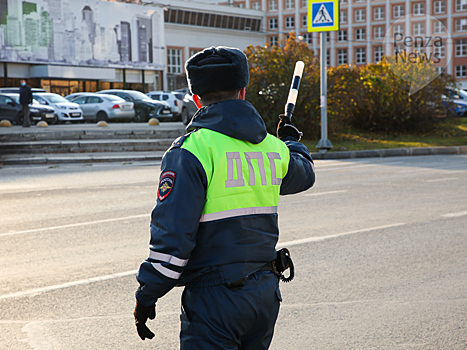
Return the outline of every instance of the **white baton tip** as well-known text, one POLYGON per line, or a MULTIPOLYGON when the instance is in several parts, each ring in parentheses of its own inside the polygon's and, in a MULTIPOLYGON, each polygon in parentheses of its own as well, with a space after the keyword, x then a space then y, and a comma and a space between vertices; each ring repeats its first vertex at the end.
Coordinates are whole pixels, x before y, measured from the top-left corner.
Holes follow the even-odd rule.
POLYGON ((298 93, 299 92, 295 89, 291 89, 289 92, 288 101, 287 99, 287 104, 291 103, 295 105, 297 99, 298 93))
POLYGON ((304 62, 302 61, 297 61, 295 67, 294 76, 299 76, 301 77, 303 73, 304 67, 304 62))

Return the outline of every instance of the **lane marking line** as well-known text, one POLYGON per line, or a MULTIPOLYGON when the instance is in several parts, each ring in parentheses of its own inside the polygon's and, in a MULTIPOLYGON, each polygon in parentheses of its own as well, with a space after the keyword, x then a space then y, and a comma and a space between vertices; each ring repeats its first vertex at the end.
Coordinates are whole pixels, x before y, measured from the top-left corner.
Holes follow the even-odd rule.
MULTIPOLYGON (((121 277, 126 277, 132 275, 136 275, 137 270, 133 270, 124 272, 101 276, 61 284, 57 285, 33 289, 2 295, 0 295, 0 300, 3 300, 39 294, 51 291, 82 285, 109 280, 121 277)), ((306 243, 320 241, 357 233, 361 233, 389 228, 405 225, 404 223, 398 223, 353 231, 331 235, 318 237, 314 237, 281 243, 277 245, 277 249, 287 246, 287 247, 306 243)))
POLYGON ((330 194, 343 193, 347 192, 347 190, 338 190, 334 191, 320 192, 316 193, 304 194, 304 196, 317 196, 330 194))
POLYGON ((362 164, 360 165, 352 165, 344 167, 339 167, 323 169, 316 168, 316 172, 319 173, 319 172, 338 171, 343 171, 351 169, 356 169, 372 167, 376 167, 378 165, 376 164, 362 164))
POLYGON ((117 278, 130 276, 135 274, 136 276, 137 270, 130 271, 95 277, 81 280, 69 282, 57 285, 33 289, 13 293, 2 295, 0 295, 0 300, 2 300, 33 295, 66 288, 98 282, 100 282, 117 278))
POLYGON ((429 182, 429 183, 433 182, 437 182, 448 181, 456 180, 459 178, 455 177, 452 177, 454 178, 443 178, 435 179, 427 180, 424 182, 429 182))
POLYGON ((450 218, 455 217, 459 217, 467 215, 467 211, 463 211, 455 213, 450 213, 442 215, 442 217, 450 218))
POLYGON ((393 224, 363 229, 335 234, 333 235, 313 237, 302 239, 287 242, 279 243, 278 248, 291 246, 303 244, 312 242, 316 242, 344 236, 353 234, 373 231, 396 227, 405 225, 405 223, 397 223, 393 224))
POLYGON ((79 223, 48 227, 19 231, 3 233, 0 234, 0 237, 8 236, 27 233, 37 232, 67 228, 91 225, 110 222, 126 220, 139 218, 146 217, 150 218, 150 214, 139 214, 141 215, 127 216, 128 217, 115 218, 99 220, 92 221, 79 223))

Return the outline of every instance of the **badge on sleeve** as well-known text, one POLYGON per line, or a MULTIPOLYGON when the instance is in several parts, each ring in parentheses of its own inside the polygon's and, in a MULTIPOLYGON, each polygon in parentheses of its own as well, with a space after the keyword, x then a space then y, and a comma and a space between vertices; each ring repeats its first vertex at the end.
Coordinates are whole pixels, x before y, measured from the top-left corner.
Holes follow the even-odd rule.
POLYGON ((175 179, 175 172, 171 171, 165 171, 161 176, 159 185, 158 194, 158 198, 161 202, 162 201, 169 195, 173 188, 175 179))

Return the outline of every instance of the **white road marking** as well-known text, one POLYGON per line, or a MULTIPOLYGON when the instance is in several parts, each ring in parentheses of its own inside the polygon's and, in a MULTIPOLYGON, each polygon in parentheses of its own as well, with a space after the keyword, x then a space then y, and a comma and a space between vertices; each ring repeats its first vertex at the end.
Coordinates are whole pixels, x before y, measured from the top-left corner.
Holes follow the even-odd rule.
POLYGON ((314 193, 304 194, 304 196, 315 196, 326 195, 330 194, 343 193, 347 192, 347 190, 335 190, 337 191, 332 191, 322 192, 314 193))
POLYGON ((149 214, 142 214, 138 215, 107 219, 91 221, 79 223, 48 227, 26 230, 22 231, 18 231, 3 233, 0 234, 0 237, 15 235, 27 233, 46 231, 67 228, 83 226, 98 224, 103 223, 133 219, 145 217, 149 218, 149 214))
POLYGON ((459 178, 438 178, 440 179, 436 179, 426 180, 426 182, 440 182, 447 181, 456 180, 459 178))
POLYGON ((51 291, 82 285, 109 280, 117 278, 130 276, 136 274, 137 270, 123 272, 107 275, 94 277, 92 278, 75 281, 64 283, 62 284, 45 287, 27 290, 8 294, 0 295, 0 300, 2 300, 33 295, 40 294, 51 291))
POLYGON ((463 211, 455 213, 450 213, 442 215, 442 217, 452 218, 453 217, 459 217, 467 215, 467 211, 463 211))
POLYGON ((316 170, 317 173, 321 172, 332 171, 339 171, 353 169, 357 169, 369 167, 374 167, 378 165, 376 164, 362 164, 360 165, 352 165, 343 167, 341 166, 337 166, 333 168, 322 169, 318 168, 316 170))
POLYGON ((311 237, 287 242, 279 243, 278 248, 282 247, 286 247, 313 242, 321 241, 344 236, 353 234, 366 232, 378 230, 406 225, 403 223, 396 223, 394 224, 386 225, 352 231, 325 236, 311 237))

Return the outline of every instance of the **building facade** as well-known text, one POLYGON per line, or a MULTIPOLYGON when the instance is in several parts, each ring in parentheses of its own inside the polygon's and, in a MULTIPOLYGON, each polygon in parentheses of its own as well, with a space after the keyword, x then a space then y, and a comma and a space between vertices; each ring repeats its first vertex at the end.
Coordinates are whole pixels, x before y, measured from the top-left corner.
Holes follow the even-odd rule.
MULTIPOLYGON (((437 70, 454 76, 461 84, 463 88, 467 88, 467 0, 339 0, 340 30, 326 33, 328 65, 354 64, 358 65, 379 62, 384 55, 394 55, 403 50, 421 53, 434 60, 437 70)), ((215 3, 265 11, 265 34, 270 45, 278 44, 282 38, 292 31, 302 40, 308 43, 315 53, 320 53, 319 33, 308 33, 307 0, 243 0, 239 1, 217 1, 215 3)))
MULTIPOLYGON (((126 88, 144 91, 164 89, 171 90, 186 86, 184 64, 188 57, 205 47, 221 45, 237 47, 243 49, 250 45, 278 45, 291 32, 295 32, 298 39, 306 42, 315 53, 319 55, 319 33, 308 33, 308 0, 65 0, 0 0, 0 86, 18 86, 20 78, 27 78, 31 85, 64 95, 79 91, 94 91, 111 88, 126 88)), ((349 64, 361 65, 380 61, 385 56, 407 51, 437 59, 436 67, 439 72, 445 72, 455 77, 467 89, 467 0, 340 0, 339 7, 340 29, 326 34, 327 61, 330 66, 349 64)))
POLYGON ((0 86, 18 86, 21 79, 25 78, 31 86, 44 88, 48 91, 66 95, 81 91, 95 91, 112 88, 136 89, 145 92, 152 90, 173 89, 186 86, 183 64, 188 57, 203 48, 214 45, 237 46, 244 49, 249 45, 263 45, 265 40, 262 28, 263 13, 259 11, 211 4, 201 1, 181 1, 171 0, 167 6, 156 1, 140 0, 115 1, 95 0, 0 0, 0 86))

